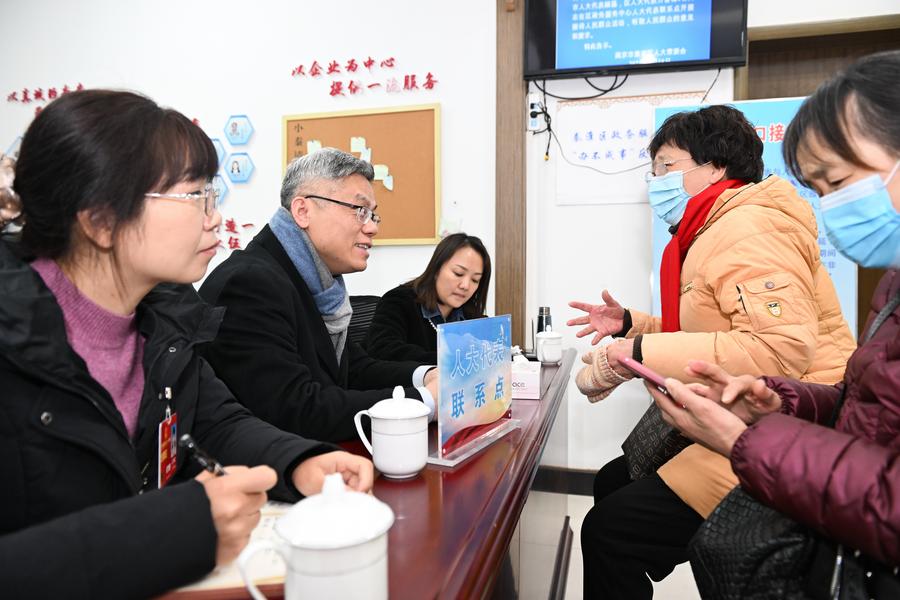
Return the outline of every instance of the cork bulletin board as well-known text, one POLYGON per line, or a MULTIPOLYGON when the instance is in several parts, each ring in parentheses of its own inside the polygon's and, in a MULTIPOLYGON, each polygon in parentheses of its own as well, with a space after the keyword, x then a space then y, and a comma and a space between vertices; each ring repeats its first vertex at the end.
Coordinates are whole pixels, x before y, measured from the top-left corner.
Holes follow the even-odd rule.
POLYGON ((378 213, 382 218, 378 236, 373 240, 376 245, 420 245, 437 243, 440 214, 440 108, 438 104, 339 112, 292 115, 283 117, 284 168, 292 160, 323 147, 333 147, 349 152, 372 163, 375 170, 374 189, 378 213))

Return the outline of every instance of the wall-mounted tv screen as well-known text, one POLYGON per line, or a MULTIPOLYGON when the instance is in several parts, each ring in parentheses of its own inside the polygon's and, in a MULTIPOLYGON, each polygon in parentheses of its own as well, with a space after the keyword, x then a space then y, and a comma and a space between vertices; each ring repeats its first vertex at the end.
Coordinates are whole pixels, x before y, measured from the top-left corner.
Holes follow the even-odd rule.
POLYGON ((747 0, 525 0, 525 50, 524 73, 526 79, 543 79, 671 70, 685 70, 746 65, 746 48, 747 0))

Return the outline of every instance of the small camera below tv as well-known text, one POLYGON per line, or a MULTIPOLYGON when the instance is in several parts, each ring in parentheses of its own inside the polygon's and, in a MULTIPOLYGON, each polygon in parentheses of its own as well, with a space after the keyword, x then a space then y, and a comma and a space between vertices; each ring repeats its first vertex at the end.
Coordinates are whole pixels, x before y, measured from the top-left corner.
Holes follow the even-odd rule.
POLYGON ((549 79, 742 66, 746 64, 747 44, 747 0, 525 0, 525 48, 524 79, 549 79))

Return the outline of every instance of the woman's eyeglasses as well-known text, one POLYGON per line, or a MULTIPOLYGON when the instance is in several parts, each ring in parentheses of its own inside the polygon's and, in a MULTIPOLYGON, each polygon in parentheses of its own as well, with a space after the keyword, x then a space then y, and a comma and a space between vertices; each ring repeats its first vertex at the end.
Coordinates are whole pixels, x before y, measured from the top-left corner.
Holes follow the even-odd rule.
POLYGON ((189 201, 200 204, 202 202, 204 214, 208 216, 212 214, 213 210, 216 205, 219 194, 218 190, 209 182, 201 192, 183 193, 179 194, 161 193, 154 192, 145 194, 147 198, 166 199, 184 201, 189 201))
POLYGON ((691 156, 686 158, 654 162, 652 166, 652 171, 645 173, 645 181, 649 182, 654 177, 660 177, 667 174, 670 167, 676 163, 689 160, 693 160, 691 156))

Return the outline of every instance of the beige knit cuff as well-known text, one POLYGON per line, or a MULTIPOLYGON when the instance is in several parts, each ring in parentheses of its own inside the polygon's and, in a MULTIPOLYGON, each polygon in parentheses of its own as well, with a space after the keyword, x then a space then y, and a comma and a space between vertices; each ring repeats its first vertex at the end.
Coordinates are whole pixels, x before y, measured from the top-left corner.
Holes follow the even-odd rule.
POLYGON ((617 372, 609 365, 607 355, 608 345, 595 353, 592 375, 595 384, 602 385, 613 383, 617 386, 622 383, 629 381, 629 379, 621 375, 617 372))
POLYGON ((589 365, 580 370, 576 376, 576 383, 579 390, 587 397, 590 402, 596 402, 605 398, 619 385, 628 380, 617 373, 609 366, 607 358, 607 346, 595 349, 591 355, 586 355, 583 359, 584 363, 590 361, 589 365))

